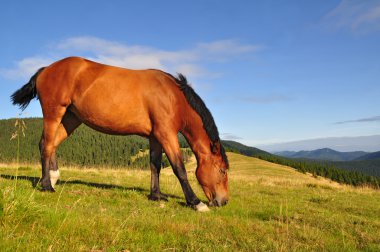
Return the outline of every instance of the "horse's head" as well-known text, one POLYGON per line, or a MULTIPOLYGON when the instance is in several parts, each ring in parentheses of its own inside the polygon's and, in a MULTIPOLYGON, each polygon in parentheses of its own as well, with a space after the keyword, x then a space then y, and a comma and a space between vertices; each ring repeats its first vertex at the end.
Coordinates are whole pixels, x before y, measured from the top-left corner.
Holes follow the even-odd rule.
POLYGON ((200 159, 196 173, 197 178, 205 193, 209 201, 210 206, 222 206, 227 204, 229 198, 228 187, 228 177, 227 173, 228 169, 228 161, 223 148, 220 143, 220 140, 215 143, 211 144, 211 148, 212 154, 200 159))

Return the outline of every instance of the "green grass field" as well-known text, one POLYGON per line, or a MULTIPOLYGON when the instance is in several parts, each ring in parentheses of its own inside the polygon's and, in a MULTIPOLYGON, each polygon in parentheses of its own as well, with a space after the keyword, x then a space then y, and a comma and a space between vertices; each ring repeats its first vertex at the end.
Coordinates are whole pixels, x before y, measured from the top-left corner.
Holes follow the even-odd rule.
MULTIPOLYGON (((307 250, 320 251, 324 250, 333 251, 380 251, 380 192, 369 188, 356 188, 340 185, 321 178, 315 178, 310 175, 297 172, 293 169, 236 154, 229 153, 231 168, 229 175, 231 200, 227 206, 220 208, 212 208, 210 212, 200 213, 185 206, 185 201, 179 183, 170 169, 163 169, 161 179, 162 192, 169 195, 169 202, 154 202, 146 200, 149 192, 150 171, 111 169, 85 169, 61 168, 61 183, 56 187, 57 193, 43 193, 33 187, 40 175, 40 168, 36 166, 18 168, 19 179, 15 181, 16 167, 4 165, 0 167, 0 251, 303 251, 307 250)), ((195 162, 187 165, 191 183, 198 196, 205 202, 206 199, 194 176, 195 162)))

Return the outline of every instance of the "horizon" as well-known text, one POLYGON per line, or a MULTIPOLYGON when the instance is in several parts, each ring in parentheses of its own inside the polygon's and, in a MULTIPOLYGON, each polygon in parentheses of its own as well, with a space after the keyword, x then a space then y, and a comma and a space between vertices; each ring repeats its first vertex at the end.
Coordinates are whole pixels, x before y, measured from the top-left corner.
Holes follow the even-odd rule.
MULTIPOLYGON (((253 146, 244 144, 248 147, 252 147, 260 149, 267 152, 275 154, 276 152, 291 151, 289 152, 308 151, 312 151, 322 149, 330 149, 341 152, 349 152, 362 151, 370 153, 380 151, 380 135, 370 135, 366 136, 355 136, 351 137, 347 136, 339 137, 311 138, 313 139, 302 139, 293 141, 273 143, 253 146), (351 142, 353 139, 360 140, 353 145, 349 144, 351 139, 351 142), (341 144, 337 146, 338 144, 330 141, 337 140, 341 142, 341 144), (342 144, 345 140, 348 144, 342 144), (363 139, 368 140, 363 143, 363 139), (307 147, 301 147, 306 145, 306 143, 307 147), (319 142, 317 144, 314 142, 319 142)), ((22 117, 24 119, 44 119, 41 117, 22 117)), ((221 138, 221 140, 226 141, 231 141, 241 143, 239 140, 234 140, 221 138)), ((1 120, 13 120, 21 117, 11 117, 11 118, 0 119, 1 120)))
MULTIPOLYGON (((324 138, 368 136, 380 135, 380 116, 378 110, 380 106, 380 59, 377 54, 380 50, 380 11, 380 1, 344 1, 316 2, 294 1, 283 3, 273 1, 211 2, 196 1, 189 3, 179 3, 172 1, 161 3, 150 2, 128 3, 116 0, 111 3, 75 2, 35 4, 27 1, 1 3, 0 25, 2 33, 0 52, 0 119, 15 117, 20 113, 19 109, 11 104, 9 96, 29 80, 36 70, 57 60, 72 55, 82 56, 103 63, 136 69, 149 68, 158 68, 172 73, 183 72, 212 113, 222 139, 237 141, 249 146, 261 146, 324 138), (186 10, 185 15, 179 10, 186 10)), ((33 117, 42 117, 39 101, 33 100, 22 116, 33 117)))
POLYGON ((305 139, 287 142, 276 143, 264 145, 258 145, 257 147, 268 152, 273 153, 287 151, 292 151, 296 152, 301 151, 311 151, 323 149, 330 149, 341 152, 349 152, 362 151, 371 153, 380 151, 380 135, 367 135, 369 136, 335 137, 317 138, 309 139, 305 139))

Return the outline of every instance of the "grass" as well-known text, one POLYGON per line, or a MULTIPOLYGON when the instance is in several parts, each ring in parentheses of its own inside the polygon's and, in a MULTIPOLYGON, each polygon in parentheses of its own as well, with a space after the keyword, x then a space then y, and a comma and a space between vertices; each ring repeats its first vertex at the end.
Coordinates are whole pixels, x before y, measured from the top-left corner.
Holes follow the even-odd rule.
MULTIPOLYGON (((229 174, 231 200, 227 206, 220 208, 213 208, 209 213, 199 213, 185 206, 185 201, 179 183, 170 169, 163 169, 161 177, 161 186, 164 193, 169 194, 169 202, 153 202, 146 200, 149 192, 150 171, 113 169, 85 169, 61 168, 61 183, 56 187, 57 193, 42 193, 31 185, 37 182, 40 175, 40 167, 22 167, 18 169, 17 189, 14 188, 16 168, 9 166, 0 166, 0 251, 186 251, 303 251, 307 250, 352 251, 380 251, 380 192, 369 188, 355 188, 338 184, 322 178, 315 178, 308 174, 302 174, 290 168, 228 152, 232 170, 229 174)), ((206 199, 194 176, 195 162, 188 163, 189 178, 197 195, 205 202, 206 199)))

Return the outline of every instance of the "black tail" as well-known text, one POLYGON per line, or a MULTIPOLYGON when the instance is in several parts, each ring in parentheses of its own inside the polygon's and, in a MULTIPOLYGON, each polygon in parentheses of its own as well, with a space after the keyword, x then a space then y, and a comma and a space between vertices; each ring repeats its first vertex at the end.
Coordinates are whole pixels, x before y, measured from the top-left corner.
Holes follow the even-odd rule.
POLYGON ((28 83, 27 83, 21 88, 15 92, 11 95, 11 98, 13 105, 19 105, 19 107, 23 110, 28 106, 31 100, 37 96, 36 81, 39 74, 43 71, 45 67, 43 67, 38 70, 31 78, 28 83))

